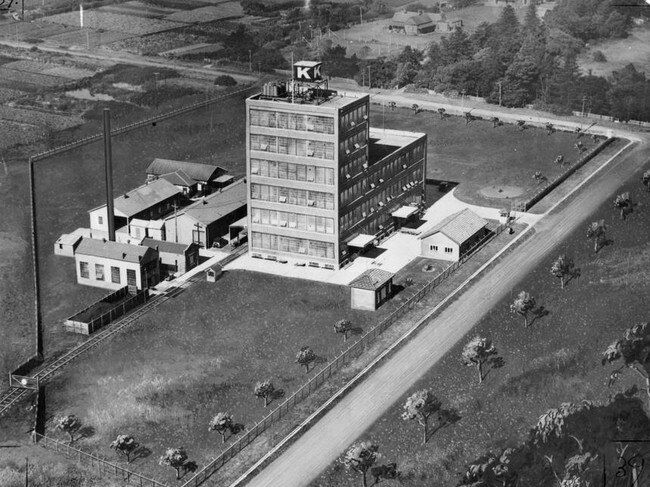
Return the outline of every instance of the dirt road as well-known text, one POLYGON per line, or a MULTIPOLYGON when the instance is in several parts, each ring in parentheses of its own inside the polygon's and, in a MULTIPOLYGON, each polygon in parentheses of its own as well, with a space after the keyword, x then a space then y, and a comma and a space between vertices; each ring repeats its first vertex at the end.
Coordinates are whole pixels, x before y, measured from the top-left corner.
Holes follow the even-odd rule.
POLYGON ((328 412, 281 455, 247 484, 252 487, 292 487, 308 485, 353 442, 363 435, 364 431, 383 415, 395 401, 399 400, 421 376, 474 327, 489 310, 493 307, 558 244, 575 228, 580 226, 601 203, 611 198, 617 188, 647 163, 650 153, 647 143, 643 143, 612 162, 566 204, 546 215, 535 227, 536 234, 510 253, 508 257, 476 279, 462 295, 421 329, 416 336, 382 364, 328 412))

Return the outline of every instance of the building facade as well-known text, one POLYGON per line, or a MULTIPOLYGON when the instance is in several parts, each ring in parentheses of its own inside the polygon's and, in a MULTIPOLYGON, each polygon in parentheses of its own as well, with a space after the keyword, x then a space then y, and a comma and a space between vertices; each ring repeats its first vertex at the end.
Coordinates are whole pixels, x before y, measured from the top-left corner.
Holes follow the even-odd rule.
POLYGON ((456 262, 460 260, 467 252, 472 250, 488 233, 486 226, 488 222, 467 208, 447 217, 431 228, 423 232, 419 237, 421 244, 421 255, 425 257, 456 262))
POLYGON ((371 130, 369 123, 369 96, 344 96, 318 86, 292 83, 288 90, 268 90, 247 99, 247 145, 248 227, 249 251, 253 257, 293 261, 321 267, 336 269, 349 260, 352 252, 347 243, 360 234, 378 234, 392 225, 391 211, 403 205, 423 203, 425 193, 424 178, 426 167, 426 135, 386 130, 371 130))

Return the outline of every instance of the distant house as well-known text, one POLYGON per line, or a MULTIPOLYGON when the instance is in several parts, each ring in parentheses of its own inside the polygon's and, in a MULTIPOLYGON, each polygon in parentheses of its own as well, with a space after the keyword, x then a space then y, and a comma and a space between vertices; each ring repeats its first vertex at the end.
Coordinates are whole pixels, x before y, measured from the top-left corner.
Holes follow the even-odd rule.
POLYGON ((487 221, 477 215, 468 208, 447 217, 437 224, 422 233, 419 237, 421 244, 421 256, 451 261, 457 261, 489 232, 486 228, 487 221))
POLYGON ((194 243, 186 244, 163 241, 150 238, 144 238, 141 245, 143 246, 155 249, 159 255, 159 261, 162 274, 175 274, 173 273, 183 274, 197 266, 199 262, 199 245, 194 243))
POLYGON ((174 215, 168 216, 165 221, 165 231, 167 240, 186 244, 197 243, 202 247, 209 248, 222 237, 228 238, 229 230, 229 225, 243 218, 246 214, 247 199, 246 182, 242 179, 219 191, 205 197, 181 210, 174 215))
POLYGON ((351 290, 351 308, 363 310, 375 310, 391 296, 394 274, 377 268, 372 268, 367 270, 355 279, 349 283, 351 290))
POLYGON ((419 13, 402 11, 395 13, 389 24, 389 29, 393 31, 402 32, 408 35, 428 34, 435 31, 438 24, 446 22, 444 14, 428 13, 419 13))
POLYGON ((173 184, 183 192, 186 196, 192 196, 198 193, 205 194, 210 194, 213 190, 224 186, 223 182, 228 181, 232 182, 232 176, 226 175, 226 170, 218 166, 206 164, 184 161, 178 161, 156 158, 149 166, 146 171, 148 181, 154 180, 160 178, 165 179, 173 184))
MULTIPOLYGON (((131 233, 130 223, 135 219, 140 220, 157 220, 171 212, 175 205, 181 207, 186 203, 186 199, 179 188, 164 179, 158 179, 134 189, 114 199, 115 229, 127 226, 127 233, 131 233)), ((106 204, 89 211, 90 221, 90 229, 95 230, 108 231, 107 214, 106 204)), ((142 235, 141 238, 154 235, 142 235)))
POLYGON ((83 238, 76 248, 75 255, 76 273, 78 283, 91 286, 115 290, 128 286, 133 291, 151 287, 158 283, 160 279, 158 252, 154 249, 147 247, 116 242, 87 238, 83 238))

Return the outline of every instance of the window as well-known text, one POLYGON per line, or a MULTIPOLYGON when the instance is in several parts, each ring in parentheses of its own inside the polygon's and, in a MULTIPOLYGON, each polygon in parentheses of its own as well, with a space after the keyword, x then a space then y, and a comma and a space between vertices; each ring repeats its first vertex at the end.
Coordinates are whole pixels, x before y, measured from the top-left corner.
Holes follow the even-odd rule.
POLYGON ((79 261, 80 269, 80 277, 85 278, 89 278, 89 266, 88 262, 79 261))
POLYGON ((127 269, 127 285, 135 287, 137 284, 136 271, 133 269, 127 269))
POLYGON ((111 266, 111 281, 114 283, 118 284, 121 282, 120 277, 120 269, 119 267, 111 266))
POLYGON ((438 250, 438 246, 436 245, 431 245, 430 248, 430 250, 435 251, 437 252, 438 250))
POLYGON ((98 222, 101 226, 103 223, 103 218, 102 216, 98 216, 98 222))
POLYGON ((100 264, 95 264, 95 274, 96 280, 100 281, 104 281, 105 280, 104 275, 104 265, 100 264))
POLYGON ((445 253, 452 253, 453 251, 453 249, 448 247, 445 247, 445 253))

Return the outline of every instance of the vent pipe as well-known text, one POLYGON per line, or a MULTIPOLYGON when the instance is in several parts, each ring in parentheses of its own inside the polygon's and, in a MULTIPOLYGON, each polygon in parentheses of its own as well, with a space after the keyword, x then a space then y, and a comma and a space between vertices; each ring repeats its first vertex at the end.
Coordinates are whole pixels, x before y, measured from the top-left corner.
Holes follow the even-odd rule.
POLYGON ((110 110, 106 107, 103 111, 104 133, 105 170, 106 196, 107 202, 106 209, 107 207, 108 240, 115 241, 114 211, 113 190, 112 160, 111 137, 110 110))

